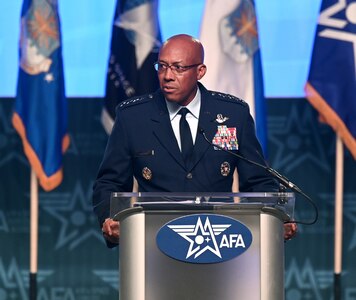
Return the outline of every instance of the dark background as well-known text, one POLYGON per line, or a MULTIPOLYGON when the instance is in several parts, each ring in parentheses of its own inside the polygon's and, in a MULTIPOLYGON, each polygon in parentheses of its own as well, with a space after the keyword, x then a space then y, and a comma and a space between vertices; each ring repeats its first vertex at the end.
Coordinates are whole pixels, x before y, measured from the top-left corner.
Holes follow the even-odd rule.
MULTIPOLYGON (((39 238, 38 299, 118 299, 118 249, 108 250, 104 243, 91 206, 92 185, 105 148, 107 138, 100 121, 102 99, 72 98, 69 101, 69 130, 71 145, 64 157, 64 179, 61 185, 53 191, 47 193, 39 188, 39 238)), ((335 133, 328 127, 318 122, 317 115, 305 99, 268 99, 268 145, 270 165, 286 176, 297 185, 317 203, 320 215, 317 224, 310 226, 299 226, 298 236, 293 240, 286 243, 285 281, 286 289, 286 300, 318 299, 332 299, 333 290, 334 230, 335 133)), ((23 153, 22 145, 11 124, 11 116, 14 99, 0 98, 0 300, 9 299, 28 299, 29 253, 29 193, 30 171, 29 165, 23 153)), ((344 300, 356 299, 356 164, 349 152, 345 150, 344 212, 342 294, 344 300)), ((297 196, 295 214, 296 219, 310 220, 314 217, 312 208, 302 197, 297 196)))

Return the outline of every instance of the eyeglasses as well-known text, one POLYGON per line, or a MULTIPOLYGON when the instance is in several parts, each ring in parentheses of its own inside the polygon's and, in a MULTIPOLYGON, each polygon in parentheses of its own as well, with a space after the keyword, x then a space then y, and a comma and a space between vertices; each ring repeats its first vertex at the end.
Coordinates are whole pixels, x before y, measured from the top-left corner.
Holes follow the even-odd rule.
POLYGON ((157 62, 155 64, 154 62, 154 67, 157 72, 160 73, 164 72, 168 70, 168 68, 171 69, 172 73, 176 74, 181 74, 188 70, 189 69, 197 66, 201 64, 200 63, 186 66, 183 66, 175 64, 169 64, 157 62))

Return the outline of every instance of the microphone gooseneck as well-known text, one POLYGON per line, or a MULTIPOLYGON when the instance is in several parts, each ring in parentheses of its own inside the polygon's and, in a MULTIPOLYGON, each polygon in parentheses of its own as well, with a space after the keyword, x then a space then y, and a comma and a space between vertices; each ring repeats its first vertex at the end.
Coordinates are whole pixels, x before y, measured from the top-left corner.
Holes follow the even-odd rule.
POLYGON ((251 160, 239 154, 220 146, 213 143, 207 138, 204 130, 199 126, 198 130, 205 140, 208 143, 212 146, 217 148, 234 156, 251 164, 259 167, 263 169, 269 173, 275 178, 284 186, 291 189, 293 191, 300 194, 306 198, 313 207, 315 212, 314 220, 308 222, 296 221, 289 221, 285 223, 297 223, 307 225, 311 225, 317 222, 318 216, 318 209, 316 205, 312 199, 301 190, 298 186, 293 183, 287 178, 272 168, 251 160))

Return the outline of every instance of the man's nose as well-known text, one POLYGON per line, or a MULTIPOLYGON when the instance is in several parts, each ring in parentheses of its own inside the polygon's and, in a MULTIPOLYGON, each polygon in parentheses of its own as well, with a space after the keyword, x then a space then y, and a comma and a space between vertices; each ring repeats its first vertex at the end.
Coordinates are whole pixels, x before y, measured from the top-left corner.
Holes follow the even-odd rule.
POLYGON ((164 78, 167 80, 171 80, 175 78, 175 74, 173 72, 171 68, 171 66, 168 66, 166 70, 164 72, 164 78))

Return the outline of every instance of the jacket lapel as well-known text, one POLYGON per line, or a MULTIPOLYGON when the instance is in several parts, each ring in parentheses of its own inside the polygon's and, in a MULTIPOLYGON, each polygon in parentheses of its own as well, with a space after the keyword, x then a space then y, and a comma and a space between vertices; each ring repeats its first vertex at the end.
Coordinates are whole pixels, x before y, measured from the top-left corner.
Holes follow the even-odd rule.
POLYGON ((208 94, 204 87, 199 86, 201 91, 201 106, 198 126, 198 130, 196 139, 194 147, 193 159, 190 168, 191 169, 202 159, 208 149, 213 146, 208 143, 205 139, 202 133, 203 132, 208 140, 211 142, 216 133, 217 129, 217 125, 215 122, 216 117, 215 112, 213 108, 212 102, 209 98, 208 94))
POLYGON ((158 93, 157 101, 156 102, 157 107, 154 111, 158 114, 154 114, 151 119, 152 121, 152 126, 154 135, 155 135, 160 143, 168 152, 173 158, 179 164, 183 167, 185 166, 175 135, 172 128, 167 107, 164 98, 161 93, 158 93))
MULTIPOLYGON (((213 101, 211 100, 207 91, 202 85, 199 85, 201 93, 201 105, 198 126, 198 130, 195 142, 192 159, 187 171, 192 170, 195 166, 202 159, 206 152, 212 146, 205 140, 201 130, 204 132, 207 139, 211 142, 217 131, 216 114, 213 101)), ((163 96, 159 91, 154 97, 156 107, 155 112, 151 119, 152 120, 153 132, 161 144, 170 154, 175 161, 184 168, 186 167, 177 142, 172 128, 167 107, 163 96)))

